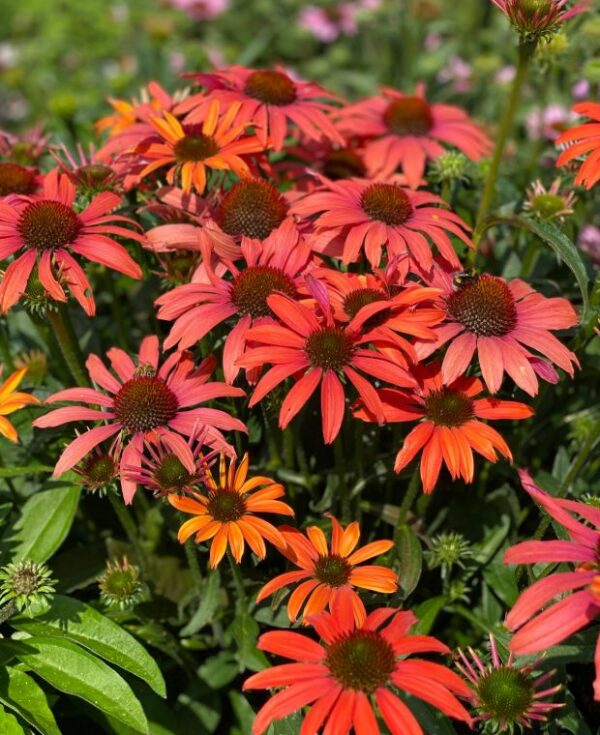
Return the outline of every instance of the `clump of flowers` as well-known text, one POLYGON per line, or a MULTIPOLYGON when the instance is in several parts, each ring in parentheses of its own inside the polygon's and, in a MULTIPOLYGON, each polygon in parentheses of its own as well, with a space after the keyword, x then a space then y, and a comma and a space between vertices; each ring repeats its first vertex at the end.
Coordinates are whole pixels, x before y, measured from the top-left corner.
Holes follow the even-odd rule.
MULTIPOLYGON (((52 579, 52 571, 45 565, 27 559, 10 563, 0 569, 0 605, 11 606, 15 612, 24 612, 28 614, 32 614, 33 609, 51 601, 55 588, 56 580, 52 579)), ((0 611, 1 618, 5 609, 0 611)))

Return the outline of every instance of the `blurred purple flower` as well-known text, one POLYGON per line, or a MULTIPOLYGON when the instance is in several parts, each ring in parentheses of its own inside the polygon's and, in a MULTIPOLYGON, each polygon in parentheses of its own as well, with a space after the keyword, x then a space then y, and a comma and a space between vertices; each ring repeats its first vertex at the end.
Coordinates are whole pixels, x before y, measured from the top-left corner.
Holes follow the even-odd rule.
POLYGON ((330 10, 313 5, 306 6, 299 14, 299 25, 310 32, 317 39, 324 43, 332 43, 341 35, 355 35, 358 29, 356 15, 360 7, 350 3, 341 3, 330 10))
POLYGON ((426 35, 424 42, 424 47, 426 51, 432 52, 440 48, 443 42, 441 34, 435 32, 431 32, 426 35))
POLYGON ((593 225, 584 225, 580 231, 577 243, 579 248, 589 256, 596 266, 600 266, 600 228, 593 225))
POLYGON ((169 0, 172 6, 184 12, 191 18, 195 20, 206 20, 213 19, 229 9, 230 0, 169 0))
POLYGON ((529 113, 526 120, 529 136, 531 140, 538 140, 542 138, 550 140, 555 140, 561 132, 563 132, 573 120, 578 119, 575 115, 562 105, 554 103, 544 108, 539 108, 529 113))
POLYGON ((514 65, 506 65, 497 72, 495 77, 495 81, 500 84, 507 84, 511 83, 514 79, 516 73, 516 69, 514 65))
POLYGON ((472 66, 459 56, 452 56, 440 71, 437 76, 437 80, 442 83, 452 82, 452 89, 457 92, 466 92, 471 88, 472 74, 472 66))
POLYGON ((577 100, 585 100, 589 98, 591 89, 591 86, 589 81, 585 79, 581 79, 574 84, 571 88, 571 93, 573 98, 577 100))

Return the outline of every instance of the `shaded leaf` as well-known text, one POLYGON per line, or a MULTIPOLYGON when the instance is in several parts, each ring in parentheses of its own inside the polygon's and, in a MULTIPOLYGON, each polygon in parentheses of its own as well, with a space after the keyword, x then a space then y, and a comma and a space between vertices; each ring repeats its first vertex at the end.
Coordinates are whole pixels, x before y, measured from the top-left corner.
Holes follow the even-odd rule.
MULTIPOLYGON (((43 735, 61 735, 53 715, 48 705, 46 694, 34 679, 24 672, 12 667, 0 667, 0 701, 7 708, 15 712, 23 719, 43 735)), ((5 733, 1 728, 0 732, 5 733)))
POLYGON ((415 589, 421 576, 422 570, 423 555, 420 541, 413 530, 408 525, 404 525, 396 531, 396 546, 399 563, 399 571, 400 585, 404 598, 408 597, 415 589))

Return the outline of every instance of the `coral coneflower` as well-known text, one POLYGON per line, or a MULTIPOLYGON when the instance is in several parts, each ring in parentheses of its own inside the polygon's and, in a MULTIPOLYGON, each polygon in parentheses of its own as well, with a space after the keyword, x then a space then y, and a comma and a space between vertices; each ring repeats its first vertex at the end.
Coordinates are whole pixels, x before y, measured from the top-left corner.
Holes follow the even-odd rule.
POLYGON ((37 192, 40 185, 40 177, 36 169, 24 166, 18 163, 10 162, 0 162, 0 199, 12 194, 19 195, 31 195, 37 192))
POLYGON ((10 203, 0 201, 0 261, 23 251, 6 269, 0 285, 0 311, 6 313, 21 297, 26 289, 28 280, 37 263, 37 275, 44 290, 55 301, 66 302, 67 298, 63 285, 67 287, 89 317, 95 314, 95 304, 88 278, 74 256, 79 255, 137 279, 141 278, 141 269, 123 246, 110 237, 114 234, 143 242, 143 236, 117 223, 135 224, 131 219, 112 213, 121 202, 121 196, 108 192, 99 193, 82 212, 74 210, 75 188, 67 177, 54 170, 44 177, 41 195, 21 198, 10 203))
POLYGON ((257 134, 265 149, 269 143, 277 152, 282 149, 287 134, 296 129, 307 138, 318 141, 325 138, 343 145, 344 139, 331 121, 331 113, 336 110, 331 103, 339 99, 313 82, 294 80, 280 67, 273 69, 248 69, 237 65, 208 74, 189 74, 210 91, 208 95, 201 94, 191 97, 179 106, 178 113, 188 112, 184 122, 195 123, 204 118, 206 108, 213 100, 217 100, 229 110, 235 105, 235 121, 244 127, 252 123, 256 125, 257 134))
POLYGON ((372 139, 365 144, 364 159, 370 174, 382 177, 390 176, 400 166, 412 189, 418 187, 424 174, 427 161, 432 160, 444 152, 444 144, 457 148, 472 160, 478 160, 491 151, 491 142, 461 108, 443 104, 431 104, 425 99, 423 86, 419 86, 414 95, 405 95, 393 89, 383 89, 381 95, 346 107, 340 114, 339 128, 350 136, 360 131, 361 135, 372 139))
POLYGON ((46 402, 82 402, 103 407, 101 410, 77 406, 56 409, 37 419, 33 424, 39 428, 55 427, 69 422, 100 421, 104 423, 78 436, 63 452, 55 467, 54 476, 59 476, 76 465, 92 448, 116 434, 122 435, 124 447, 120 459, 121 485, 125 502, 130 504, 136 491, 136 483, 124 476, 124 469, 140 468, 145 439, 157 435, 192 473, 197 468, 192 451, 184 439, 204 428, 208 442, 222 449, 225 443, 221 430, 247 430, 243 423, 221 410, 196 406, 213 398, 243 396, 242 390, 217 382, 207 382, 215 366, 215 360, 209 357, 196 369, 192 356, 187 353, 173 353, 159 367, 159 344, 157 336, 149 336, 142 341, 136 365, 130 356, 121 349, 111 348, 107 354, 114 372, 110 372, 97 355, 90 355, 86 364, 90 377, 104 392, 89 388, 70 388, 51 395, 46 402))
POLYGON ((494 635, 489 635, 491 661, 487 664, 476 651, 469 647, 467 651, 469 655, 458 649, 457 667, 473 687, 473 702, 478 711, 475 721, 488 721, 501 732, 513 732, 517 727, 532 728, 536 722, 547 722, 549 713, 556 709, 563 707, 564 703, 552 703, 547 700, 561 689, 561 685, 546 687, 556 670, 543 673, 539 671, 540 660, 530 663, 516 662, 514 656, 511 652, 506 661, 501 660, 494 635))
MULTIPOLYGON (((28 405, 36 405, 40 403, 38 399, 32 395, 16 391, 16 390, 27 372, 27 368, 21 368, 10 375, 0 386, 0 434, 13 442, 18 442, 18 434, 15 428, 6 417, 28 405)), ((4 367, 0 365, 0 378, 4 367)))
POLYGON ((588 190, 600 181, 600 103, 584 102, 573 106, 573 112, 591 118, 591 122, 584 123, 561 134, 556 141, 557 145, 568 146, 560 155, 557 161, 557 166, 562 166, 582 156, 588 156, 581 166, 575 180, 575 184, 585 186, 588 190))
POLYGON ((578 363, 576 356, 553 335, 552 331, 571 328, 578 323, 577 313, 568 300, 560 297, 546 298, 519 278, 508 282, 503 278, 486 274, 454 274, 435 266, 430 283, 444 290, 442 303, 447 313, 446 322, 432 329, 438 334, 436 340, 417 345, 417 353, 422 360, 444 345, 449 343, 442 365, 442 373, 446 382, 450 382, 464 373, 476 354, 486 386, 492 394, 500 389, 505 371, 517 385, 531 396, 538 393, 538 377, 554 383, 558 380, 552 362, 572 376, 578 363))
POLYGON ((300 582, 289 598, 287 610, 290 621, 295 621, 305 603, 303 618, 306 623, 312 615, 321 613, 328 605, 331 611, 332 603, 339 591, 349 589, 355 616, 359 625, 364 621, 360 616, 364 614, 364 609, 353 587, 366 589, 381 593, 394 593, 398 586, 398 576, 392 569, 379 565, 362 565, 362 562, 385 553, 395 546, 393 540, 379 540, 356 549, 360 536, 360 525, 354 521, 344 529, 335 518, 331 517, 332 530, 330 546, 321 528, 314 526, 307 528, 306 533, 289 527, 279 527, 288 547, 281 552, 300 569, 278 575, 262 587, 257 597, 258 603, 281 588, 300 582))
MULTIPOLYGON (((580 502, 552 497, 536 485, 527 471, 521 470, 519 474, 523 487, 566 532, 568 540, 526 541, 513 546, 505 552, 504 563, 538 564, 557 563, 576 564, 575 570, 550 574, 537 581, 523 592, 506 618, 506 624, 510 631, 517 631, 510 642, 510 650, 517 655, 526 655, 544 651, 561 642, 600 616, 600 508, 580 502), (546 607, 560 596, 560 600, 546 607)), ((596 650, 596 679, 594 683, 595 700, 600 700, 600 635, 596 650)))
POLYGON ((263 634, 258 641, 258 649, 293 661, 254 674, 245 681, 243 690, 285 688, 272 696, 258 713, 252 727, 252 735, 262 735, 273 721, 283 718, 311 704, 300 731, 304 733, 318 733, 325 726, 325 732, 348 735, 354 727, 355 735, 378 735, 381 731, 377 719, 379 714, 392 735, 423 735, 423 730, 407 704, 397 696, 396 689, 425 701, 448 716, 470 724, 471 718, 456 696, 470 698, 470 689, 460 677, 441 664, 419 658, 408 658, 413 653, 447 653, 449 648, 433 637, 410 634, 410 629, 417 620, 413 613, 392 608, 378 608, 367 615, 361 614, 362 624, 357 624, 349 594, 340 593, 334 601, 332 613, 324 612, 311 618, 310 622, 321 638, 322 644, 307 636, 291 631, 273 631, 263 634))
POLYGON ((353 179, 324 183, 323 187, 298 200, 291 210, 301 217, 316 217, 313 223, 314 233, 312 240, 315 250, 336 257, 341 257, 345 264, 359 261, 362 250, 373 267, 379 267, 384 247, 389 258, 403 259, 409 256, 409 262, 427 270, 432 264, 431 242, 435 245, 444 259, 457 268, 461 265, 449 236, 453 234, 469 247, 474 247, 468 236, 469 228, 457 215, 443 208, 444 201, 434 194, 410 191, 392 182, 353 179))
POLYGON ((535 40, 554 33, 563 22, 587 10, 590 5, 590 0, 583 0, 572 7, 568 8, 570 0, 491 0, 507 17, 520 34, 529 39, 535 40))
MULTIPOLYGON (((419 380, 419 387, 408 393, 395 389, 383 389, 379 391, 386 422, 399 422, 420 421, 406 437, 396 457, 395 471, 399 472, 411 462, 419 451, 423 450, 420 467, 420 471, 424 492, 431 493, 436 486, 442 464, 446 465, 453 479, 460 477, 467 483, 473 482, 474 470, 473 449, 491 462, 497 462, 497 451, 512 462, 512 457, 509 447, 499 433, 480 419, 526 419, 533 415, 533 409, 523 403, 486 398, 476 398, 483 390, 483 383, 477 378, 460 377, 451 382, 444 381, 439 365, 435 364, 426 366, 420 365, 415 368, 415 374, 419 380)), ((375 417, 366 407, 355 410, 355 416, 365 421, 373 421, 375 417)))
POLYGON ((283 486, 267 477, 255 476, 248 479, 249 458, 246 453, 239 465, 232 459, 227 467, 226 458, 221 455, 218 482, 208 469, 205 481, 206 493, 194 492, 187 496, 171 494, 167 497, 171 505, 181 511, 193 516, 182 525, 178 533, 179 542, 184 543, 193 535, 197 544, 212 539, 210 550, 210 565, 213 569, 219 564, 228 547, 237 563, 241 562, 246 543, 259 558, 264 559, 266 552, 265 539, 282 550, 286 543, 280 531, 258 514, 271 513, 289 516, 294 516, 293 508, 278 499, 286 495, 283 486))

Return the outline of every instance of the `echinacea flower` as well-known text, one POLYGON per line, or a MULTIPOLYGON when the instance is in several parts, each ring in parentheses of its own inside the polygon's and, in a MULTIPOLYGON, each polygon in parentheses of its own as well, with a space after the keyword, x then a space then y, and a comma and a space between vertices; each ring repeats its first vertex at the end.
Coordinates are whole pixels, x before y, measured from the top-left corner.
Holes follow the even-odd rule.
POLYGON ((564 706, 564 703, 554 703, 547 700, 560 690, 562 685, 546 686, 556 671, 540 672, 539 667, 543 660, 526 663, 516 661, 512 651, 505 662, 500 656, 494 635, 489 635, 491 661, 487 662, 470 646, 467 650, 468 655, 458 648, 457 667, 473 687, 473 703, 479 712, 474 721, 489 721, 502 732, 513 732, 516 727, 532 728, 535 722, 547 722, 549 713, 564 706))
POLYGON ((239 176, 249 176, 250 168, 242 156, 264 150, 264 146, 256 136, 244 136, 248 123, 236 123, 235 118, 240 105, 233 103, 222 117, 220 103, 214 98, 206 110, 201 124, 181 123, 172 113, 164 111, 162 117, 150 117, 149 122, 156 134, 138 143, 134 153, 146 163, 136 176, 141 179, 160 168, 169 167, 165 178, 172 186, 178 178, 183 192, 188 193, 194 188, 201 195, 206 187, 207 170, 232 171, 239 176))
POLYGON ((600 179, 600 103, 582 102, 572 107, 575 113, 591 118, 591 121, 579 125, 561 134, 556 141, 557 145, 567 147, 560 155, 557 161, 557 166, 562 166, 587 154, 587 158, 582 164, 575 179, 575 184, 584 186, 590 190, 600 179))
POLYGON ((410 386, 415 382, 407 371, 380 352, 369 348, 361 329, 371 313, 364 309, 347 324, 340 324, 335 321, 326 294, 317 293, 319 310, 297 302, 282 293, 267 297, 267 304, 280 323, 253 326, 246 332, 246 340, 252 345, 237 362, 246 369, 262 367, 268 363, 272 366, 262 377, 255 387, 249 406, 254 406, 284 380, 294 375, 300 375, 282 403, 279 415, 279 427, 284 429, 308 401, 320 384, 321 390, 322 431, 325 443, 332 443, 340 430, 345 411, 344 387, 339 377, 350 382, 378 419, 383 422, 382 408, 374 386, 356 371, 360 370, 372 377, 403 386, 410 386))
MULTIPOLYGON (((533 415, 533 409, 523 403, 489 398, 476 398, 484 389, 482 382, 474 377, 460 377, 453 381, 445 381, 438 363, 426 366, 420 365, 413 369, 420 385, 409 393, 392 388, 383 388, 378 393, 383 405, 386 423, 420 421, 407 435, 396 457, 395 471, 399 472, 410 463, 422 449, 420 472, 424 493, 431 493, 436 486, 442 464, 446 465, 453 480, 461 477, 467 483, 472 483, 474 475, 474 450, 493 463, 498 460, 497 451, 512 462, 510 449, 499 433, 480 419, 504 420, 523 420, 533 415)), ((374 417, 368 408, 360 407, 355 410, 355 417, 372 422, 374 417)))
MULTIPOLYGON (((570 563, 576 565, 575 570, 550 574, 535 582, 523 592, 506 618, 506 625, 510 631, 517 631, 510 642, 510 650, 517 655, 526 655, 544 651, 561 642, 600 616, 600 509, 581 502, 553 497, 537 486, 527 471, 520 469, 519 474, 523 487, 566 532, 568 540, 526 541, 509 547, 503 559, 506 564, 570 563), (559 601, 549 604, 560 597, 559 601)), ((600 635, 596 649, 596 679, 594 683, 595 700, 600 700, 600 635)))
POLYGON ((256 601, 260 602, 281 588, 300 582, 290 596, 287 609, 289 619, 294 623, 304 605, 303 619, 306 624, 312 615, 319 614, 328 606, 331 611, 334 598, 342 590, 350 590, 349 594, 358 625, 364 623, 364 608, 353 587, 391 594, 398 588, 398 575, 390 568, 379 565, 361 565, 364 561, 385 553, 394 547, 394 540, 379 540, 356 549, 360 536, 360 525, 354 521, 344 529, 332 515, 331 541, 329 546, 324 532, 317 526, 309 526, 305 533, 290 527, 279 527, 287 546, 281 553, 300 569, 276 576, 262 587, 256 601))
POLYGON ((115 191, 123 188, 122 175, 113 166, 108 156, 99 154, 92 143, 87 153, 79 143, 74 155, 63 143, 59 148, 52 151, 52 155, 59 168, 72 182, 80 193, 87 195, 92 195, 104 191, 115 191))
POLYGON ((157 436, 173 451, 191 473, 196 467, 192 451, 184 439, 204 429, 209 443, 222 450, 226 443, 221 430, 247 431, 245 425, 222 410, 197 406, 212 399, 245 395, 242 390, 217 382, 207 382, 215 367, 215 358, 207 358, 197 369, 190 353, 172 353, 160 366, 158 337, 148 336, 142 341, 136 365, 130 356, 120 348, 112 348, 107 352, 114 374, 109 371, 97 355, 90 355, 86 363, 90 379, 105 392, 90 388, 70 388, 48 396, 47 403, 82 401, 91 405, 100 406, 101 410, 83 407, 79 405, 55 409, 33 422, 37 428, 47 428, 80 421, 98 421, 103 423, 77 437, 63 452, 54 469, 54 476, 58 477, 73 467, 97 445, 118 434, 124 439, 119 464, 124 502, 131 503, 136 491, 136 484, 125 476, 124 469, 140 468, 145 438, 157 436))
POLYGON ((439 663, 409 656, 416 653, 448 653, 448 647, 431 636, 411 635, 410 630, 417 620, 413 613, 392 608, 381 608, 360 616, 363 622, 357 625, 350 596, 341 592, 334 601, 332 611, 313 616, 309 622, 320 636, 322 643, 294 631, 271 631, 260 636, 257 648, 293 661, 266 669, 249 677, 242 686, 244 690, 284 688, 271 697, 258 713, 252 726, 251 735, 262 735, 273 721, 284 718, 306 706, 312 705, 304 718, 300 733, 308 735, 322 731, 339 735, 349 735, 352 729, 356 735, 378 735, 381 731, 376 718, 379 714, 392 735, 424 735, 421 727, 407 704, 399 698, 395 689, 425 701, 448 716, 471 724, 471 718, 456 696, 470 698, 470 689, 458 675, 439 663))
POLYGON ((583 0, 569 8, 570 0, 491 0, 507 17, 520 34, 529 39, 538 39, 555 32, 563 22, 587 10, 590 5, 590 0, 583 0))
POLYGON ((449 236, 453 234, 469 247, 474 247, 468 236, 469 228, 457 215, 443 208, 445 204, 441 198, 428 192, 413 192, 389 181, 374 181, 363 179, 350 179, 333 182, 324 182, 323 186, 295 202, 291 211, 303 218, 316 218, 311 222, 315 232, 311 240, 316 251, 341 258, 345 264, 356 262, 360 259, 362 250, 373 267, 379 267, 384 247, 389 260, 395 257, 400 260, 408 256, 410 263, 417 263, 425 270, 429 269, 433 261, 431 244, 435 245, 444 259, 458 269, 460 262, 449 236))
POLYGON ((26 166, 35 166, 39 161, 47 152, 50 135, 43 132, 42 126, 36 126, 17 135, 0 129, 0 157, 6 160, 22 164, 26 166))
POLYGON ((206 492, 193 492, 186 496, 169 493, 168 498, 171 505, 180 511, 192 515, 179 529, 178 536, 180 543, 185 543, 192 535, 197 544, 212 539, 210 550, 210 567, 215 569, 229 548, 236 562, 240 563, 247 543, 258 558, 264 559, 266 555, 265 539, 281 550, 287 544, 278 529, 258 514, 267 513, 293 516, 294 512, 291 507, 278 499, 286 495, 283 486, 267 477, 261 476, 248 477, 249 461, 247 452, 238 466, 232 458, 228 467, 225 456, 221 455, 218 481, 214 479, 211 471, 207 469, 205 481, 206 492))
POLYGON ((339 114, 340 119, 339 126, 343 133, 351 135, 357 132, 370 139, 365 145, 364 159, 371 175, 383 178, 393 174, 399 166, 413 189, 418 187, 424 174, 427 161, 432 160, 444 152, 444 144, 457 148, 472 160, 479 160, 491 151, 492 143, 464 111, 457 107, 444 104, 430 104, 425 98, 423 85, 419 85, 414 95, 405 95, 391 88, 384 88, 380 95, 346 107, 339 114))
POLYGON ((12 194, 15 195, 32 195, 36 193, 40 185, 40 177, 37 170, 14 162, 6 161, 0 163, 0 199, 12 194))
POLYGON ((344 140, 330 119, 335 109, 331 103, 339 99, 313 82, 293 80, 281 66, 274 69, 251 69, 238 66, 232 66, 207 74, 187 74, 208 89, 209 93, 192 96, 177 108, 178 114, 188 113, 185 118, 185 124, 193 124, 203 119, 206 114, 206 107, 217 99, 228 112, 234 107, 233 117, 236 123, 244 127, 250 124, 256 124, 256 133, 264 148, 270 145, 275 151, 280 151, 283 147, 286 136, 297 128, 300 133, 312 140, 329 139, 343 146, 344 140))
MULTIPOLYGON (((0 386, 0 434, 13 442, 18 442, 18 435, 16 429, 6 417, 28 405, 38 405, 40 402, 36 397, 16 390, 27 372, 27 368, 21 368, 10 375, 0 386)), ((4 367, 0 365, 0 378, 4 367)))
POLYGON ((67 287, 89 317, 95 314, 95 304, 89 281, 74 255, 79 255, 136 279, 141 278, 142 270, 123 246, 109 236, 116 235, 139 241, 144 240, 140 234, 118 223, 135 224, 131 219, 112 213, 121 202, 121 197, 113 193, 105 192, 98 194, 82 212, 74 210, 75 188, 70 180, 55 169, 44 177, 41 194, 29 197, 22 196, 9 204, 0 200, 0 261, 23 251, 6 269, 0 285, 0 311, 6 313, 23 295, 32 272, 37 263, 37 275, 43 288, 53 300, 66 303, 67 299, 63 285, 67 287))
POLYGON ((438 334, 436 340, 415 345, 417 353, 423 360, 444 345, 449 344, 441 366, 445 382, 450 382, 466 372, 476 352, 483 379, 490 393, 495 394, 500 389, 505 371, 519 387, 533 397, 538 391, 538 376, 550 382, 556 382, 558 378, 552 362, 572 376, 579 363, 575 355, 551 333, 556 330, 568 329, 578 324, 578 315, 569 301, 561 297, 547 298, 520 279, 508 280, 488 274, 454 274, 436 266, 428 282, 444 291, 442 303, 447 313, 446 321, 432 329, 438 334))
POLYGON ((524 209, 539 220, 546 222, 557 220, 562 223, 566 216, 572 215, 574 211, 573 206, 577 200, 574 192, 570 191, 564 194, 561 193, 561 178, 555 179, 550 187, 547 189, 539 179, 533 182, 528 191, 528 196, 524 204, 524 209))

